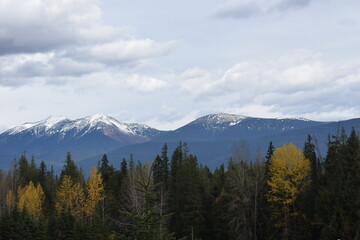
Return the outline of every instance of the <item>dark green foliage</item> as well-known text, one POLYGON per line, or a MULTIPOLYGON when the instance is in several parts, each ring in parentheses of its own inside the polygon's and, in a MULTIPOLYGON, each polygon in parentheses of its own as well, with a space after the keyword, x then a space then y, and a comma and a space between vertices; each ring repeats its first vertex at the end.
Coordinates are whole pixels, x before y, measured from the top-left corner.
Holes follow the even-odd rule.
POLYGON ((172 217, 171 222, 172 230, 177 237, 192 237, 190 236, 200 237, 204 230, 204 210, 202 192, 202 187, 200 179, 198 162, 196 156, 191 155, 187 155, 186 145, 180 144, 174 151, 171 159, 171 163, 169 187, 169 206, 171 206, 172 217))
POLYGON ((75 239, 76 232, 75 229, 75 218, 71 215, 69 211, 62 211, 60 215, 57 220, 56 238, 59 240, 68 240, 75 239))
POLYGON ((340 239, 356 239, 360 238, 360 190, 359 192, 360 180, 359 170, 360 164, 360 147, 359 138, 353 128, 349 138, 342 129, 340 137, 333 137, 333 140, 328 142, 328 152, 324 164, 324 175, 321 183, 319 213, 323 223, 323 229, 321 233, 324 239, 330 239, 332 236, 340 239))
POLYGON ((319 195, 319 179, 321 175, 321 167, 320 162, 316 155, 315 150, 316 146, 312 143, 312 138, 309 134, 308 137, 304 145, 303 152, 306 159, 310 160, 311 171, 310 176, 311 181, 303 193, 299 197, 296 206, 302 214, 295 220, 295 224, 297 227, 295 230, 303 235, 303 239, 319 239, 320 237, 321 226, 319 223, 320 219, 317 213, 317 206, 319 195))
POLYGON ((168 150, 167 144, 163 144, 165 145, 163 146, 161 156, 157 155, 154 161, 153 166, 153 176, 154 182, 155 184, 160 183, 162 183, 164 186, 167 183, 169 175, 169 160, 167 154, 167 148, 168 150))
POLYGON ((30 164, 28 161, 25 153, 23 153, 20 158, 18 162, 19 172, 19 184, 20 186, 24 186, 28 184, 31 180, 35 185, 37 183, 39 178, 38 175, 38 170, 36 166, 34 157, 32 157, 30 164))
POLYGON ((42 239, 46 239, 44 226, 38 223, 35 223, 31 218, 26 212, 19 212, 16 207, 10 214, 6 214, 0 217, 0 239, 12 240, 22 240, 26 239, 33 240, 42 239))
POLYGON ((269 144, 266 156, 265 155, 266 159, 266 163, 269 163, 270 160, 273 154, 274 154, 275 148, 271 140, 269 143, 269 144))
POLYGON ((65 175, 70 176, 73 182, 84 182, 82 174, 79 170, 75 163, 72 159, 71 154, 72 153, 68 152, 65 161, 64 166, 61 172, 60 177, 60 182, 65 175))
POLYGON ((99 172, 100 172, 102 176, 103 182, 106 185, 108 183, 109 177, 111 173, 109 173, 113 170, 111 168, 110 170, 109 161, 106 154, 104 154, 101 161, 101 167, 100 165, 99 172))

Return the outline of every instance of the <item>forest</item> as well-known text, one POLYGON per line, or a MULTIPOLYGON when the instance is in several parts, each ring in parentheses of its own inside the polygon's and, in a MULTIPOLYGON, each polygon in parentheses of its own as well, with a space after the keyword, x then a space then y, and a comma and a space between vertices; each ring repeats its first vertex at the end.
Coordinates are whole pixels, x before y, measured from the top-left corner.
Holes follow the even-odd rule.
POLYGON ((240 142, 234 148, 234 153, 226 165, 222 164, 213 170, 199 163, 197 157, 191 154, 186 143, 179 143, 175 150, 169 154, 166 143, 152 162, 144 163, 134 160, 133 156, 123 159, 120 166, 113 166, 105 154, 86 175, 77 165, 69 153, 64 158, 64 165, 60 174, 56 175, 52 169, 43 162, 37 165, 35 157, 29 157, 24 154, 7 170, 0 170, 0 239, 35 239, 84 240, 89 239, 156 240, 183 239, 193 240, 290 239, 360 239, 360 139, 353 128, 349 135, 343 130, 336 136, 329 136, 326 156, 319 156, 314 141, 310 135, 304 141, 304 147, 300 149, 290 143, 282 146, 275 146, 270 142, 264 157, 259 154, 255 161, 248 161, 247 157, 249 153, 245 142, 240 142))

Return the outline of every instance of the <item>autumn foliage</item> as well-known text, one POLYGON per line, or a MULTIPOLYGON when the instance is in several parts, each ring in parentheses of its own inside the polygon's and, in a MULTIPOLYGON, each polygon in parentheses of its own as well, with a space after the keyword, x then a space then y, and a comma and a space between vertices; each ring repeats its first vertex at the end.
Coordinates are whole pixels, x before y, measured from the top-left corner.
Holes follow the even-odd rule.
POLYGON ((287 231, 290 217, 298 213, 294 210, 294 203, 299 195, 309 183, 310 165, 310 161, 304 157, 304 155, 301 150, 297 148, 292 144, 288 144, 276 149, 270 161, 269 172, 270 178, 268 182, 269 190, 267 198, 274 210, 274 216, 276 219, 276 225, 279 227, 284 228, 284 231, 287 231))
POLYGON ((101 201, 103 198, 102 193, 104 189, 104 187, 102 183, 102 178, 101 174, 96 172, 96 168, 92 167, 90 176, 87 182, 86 188, 87 190, 87 197, 85 201, 84 210, 86 216, 91 216, 94 214, 96 206, 100 200, 101 201))
POLYGON ((26 210, 34 219, 38 220, 42 215, 43 204, 45 199, 44 193, 42 188, 40 184, 39 184, 35 187, 32 181, 30 181, 29 184, 24 187, 19 187, 18 190, 18 208, 26 210))
POLYGON ((83 189, 80 184, 81 183, 74 183, 71 178, 70 176, 65 175, 56 193, 55 200, 55 208, 58 214, 59 214, 63 211, 69 211, 73 216, 77 216, 78 217, 82 216, 84 208, 85 196, 83 190, 83 189))

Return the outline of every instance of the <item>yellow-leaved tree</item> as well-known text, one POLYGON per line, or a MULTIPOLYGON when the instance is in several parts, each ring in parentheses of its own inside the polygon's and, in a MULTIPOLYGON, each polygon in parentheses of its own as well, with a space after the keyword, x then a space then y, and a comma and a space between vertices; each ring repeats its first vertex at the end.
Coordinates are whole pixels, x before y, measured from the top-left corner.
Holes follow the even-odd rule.
MULTIPOLYGON (((42 188, 40 184, 39 184, 35 187, 32 181, 31 181, 24 187, 19 187, 18 190, 18 208, 21 210, 26 210, 35 220, 39 220, 42 214, 42 207, 44 202, 45 196, 42 188)), ((11 197, 12 196, 9 196, 9 202, 11 197)))
POLYGON ((93 216, 95 211, 96 206, 100 200, 101 201, 103 198, 102 193, 104 189, 104 186, 103 186, 101 173, 97 173, 95 167, 92 167, 91 171, 90 176, 87 182, 87 198, 85 202, 85 215, 88 216, 93 216))
POLYGON ((284 239, 288 239, 290 230, 290 217, 296 215, 297 213, 294 207, 294 203, 301 192, 309 182, 310 166, 310 161, 304 157, 302 151, 292 144, 285 145, 285 144, 276 150, 270 160, 269 171, 270 178, 268 182, 269 190, 267 198, 271 205, 273 212, 273 217, 276 222, 276 226, 282 229, 284 239))
POLYGON ((55 208, 58 214, 59 214, 63 211, 69 211, 71 215, 76 217, 80 217, 83 215, 84 209, 85 198, 83 189, 80 184, 81 183, 73 183, 70 176, 66 175, 65 174, 58 189, 56 192, 55 201, 55 208))

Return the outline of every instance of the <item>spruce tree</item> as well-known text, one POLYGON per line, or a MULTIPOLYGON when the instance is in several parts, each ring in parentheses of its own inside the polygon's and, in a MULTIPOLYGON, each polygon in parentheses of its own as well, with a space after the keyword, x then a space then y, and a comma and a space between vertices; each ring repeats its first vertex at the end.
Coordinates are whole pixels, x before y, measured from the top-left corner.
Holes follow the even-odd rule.
POLYGON ((63 168, 60 175, 60 183, 65 175, 70 176, 73 182, 79 182, 77 183, 83 182, 83 178, 81 173, 75 163, 72 159, 71 154, 72 153, 68 152, 65 160, 63 168))
POLYGON ((110 173, 109 172, 110 170, 109 161, 106 154, 104 154, 101 161, 101 167, 100 165, 99 172, 101 173, 103 181, 104 184, 107 185, 109 178, 110 173))

